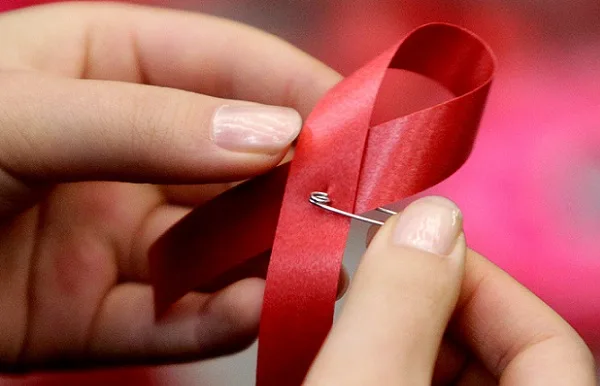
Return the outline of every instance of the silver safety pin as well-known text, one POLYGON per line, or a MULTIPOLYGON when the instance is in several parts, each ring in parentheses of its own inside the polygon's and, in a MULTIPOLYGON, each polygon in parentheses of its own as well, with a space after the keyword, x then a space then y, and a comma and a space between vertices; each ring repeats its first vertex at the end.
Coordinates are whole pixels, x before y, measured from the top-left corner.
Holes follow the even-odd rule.
MULTIPOLYGON (((309 201, 310 203, 328 211, 348 217, 364 222, 375 225, 383 226, 384 222, 377 220, 354 214, 338 209, 329 205, 331 202, 328 193, 322 192, 313 192, 310 194, 309 201)), ((375 209, 382 213, 389 215, 394 215, 398 213, 391 210, 384 208, 380 207, 375 209)))

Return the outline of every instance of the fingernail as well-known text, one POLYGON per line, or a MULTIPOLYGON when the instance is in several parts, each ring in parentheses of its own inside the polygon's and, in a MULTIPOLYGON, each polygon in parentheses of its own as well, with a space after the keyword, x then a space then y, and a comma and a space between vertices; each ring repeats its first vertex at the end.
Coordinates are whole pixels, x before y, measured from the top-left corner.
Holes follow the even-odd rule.
POLYGON ((407 207, 403 212, 397 221, 396 226, 393 232, 393 242, 397 245, 410 247, 441 255, 448 255, 453 249, 457 239, 462 230, 462 215, 459 208, 450 200, 440 197, 428 197, 417 200, 407 207))
POLYGON ((259 105, 226 105, 219 108, 213 117, 212 134, 212 139, 219 146, 230 151, 274 154, 280 152, 290 145, 300 132, 302 120, 298 112, 294 109, 282 107, 259 105))

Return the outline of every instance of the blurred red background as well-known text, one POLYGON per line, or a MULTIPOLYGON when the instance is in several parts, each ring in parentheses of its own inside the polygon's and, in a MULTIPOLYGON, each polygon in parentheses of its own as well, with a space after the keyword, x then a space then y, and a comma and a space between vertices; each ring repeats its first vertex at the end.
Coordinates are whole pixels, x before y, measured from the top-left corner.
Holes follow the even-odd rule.
MULTIPOLYGON (((457 201, 465 211, 466 230, 471 246, 483 253, 536 293, 566 318, 584 337, 593 349, 600 352, 600 269, 600 171, 600 2, 593 0, 570 2, 551 0, 508 1, 504 0, 433 0, 380 2, 372 0, 318 1, 217 0, 202 2, 181 0, 167 1, 152 0, 147 3, 211 13, 252 24, 282 37, 322 60, 343 74, 349 73, 416 26, 430 21, 447 21, 467 27, 481 36, 490 44, 498 56, 499 68, 473 155, 462 170, 439 187, 438 191, 457 201)), ((187 384, 174 378, 175 372, 163 369, 101 372, 92 377, 87 374, 0 381, 0 385, 40 384, 64 385, 187 384)), ((3 0, 0 10, 32 4, 24 0, 3 0)))

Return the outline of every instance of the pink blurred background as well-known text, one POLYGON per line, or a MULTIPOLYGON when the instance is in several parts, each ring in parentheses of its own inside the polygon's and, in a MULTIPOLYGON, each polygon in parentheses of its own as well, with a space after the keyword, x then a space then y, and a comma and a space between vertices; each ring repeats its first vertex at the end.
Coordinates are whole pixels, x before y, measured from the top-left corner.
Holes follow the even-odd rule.
MULTIPOLYGON (((592 348, 600 355, 600 194, 600 18, 600 2, 596 0, 563 1, 555 0, 461 0, 379 1, 359 0, 329 1, 260 0, 164 1, 153 0, 146 2, 219 15, 252 24, 282 37, 322 60, 343 74, 348 74, 416 26, 431 21, 453 22, 473 30, 490 44, 498 56, 499 68, 473 155, 462 170, 439 187, 438 191, 457 201, 465 212, 466 230, 470 245, 487 256, 536 293, 561 314, 581 333, 592 348)), ((237 359, 202 365, 167 368, 126 370, 78 374, 60 375, 0 381, 0 385, 106 385, 146 384, 159 385, 218 384, 253 384, 251 351, 237 359)), ((0 0, 0 10, 33 2, 22 0, 0 0)))

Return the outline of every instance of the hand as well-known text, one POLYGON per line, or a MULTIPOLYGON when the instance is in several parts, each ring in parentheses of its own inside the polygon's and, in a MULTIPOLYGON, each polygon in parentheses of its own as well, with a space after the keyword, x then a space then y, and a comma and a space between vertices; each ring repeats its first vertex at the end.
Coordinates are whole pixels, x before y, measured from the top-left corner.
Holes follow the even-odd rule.
POLYGON ((147 283, 147 249, 158 236, 195 206, 228 188, 231 183, 262 173, 279 164, 300 129, 302 119, 324 92, 340 79, 338 74, 284 42, 249 27, 211 17, 180 12, 119 5, 69 3, 28 9, 0 15, 0 308, 0 370, 15 370, 111 364, 180 362, 228 353, 245 347, 255 339, 264 286, 260 279, 245 279, 214 294, 193 293, 185 297, 157 324, 154 319, 152 293, 147 283), (287 106, 292 108, 269 107, 255 103, 287 106))
POLYGON ((574 330, 544 303, 502 271, 478 254, 466 248, 460 211, 451 201, 438 197, 428 197, 412 203, 401 214, 390 219, 373 239, 350 286, 342 313, 329 336, 306 379, 305 385, 378 385, 449 385, 472 386, 503 385, 508 386, 597 385, 594 361, 586 345, 574 330))

